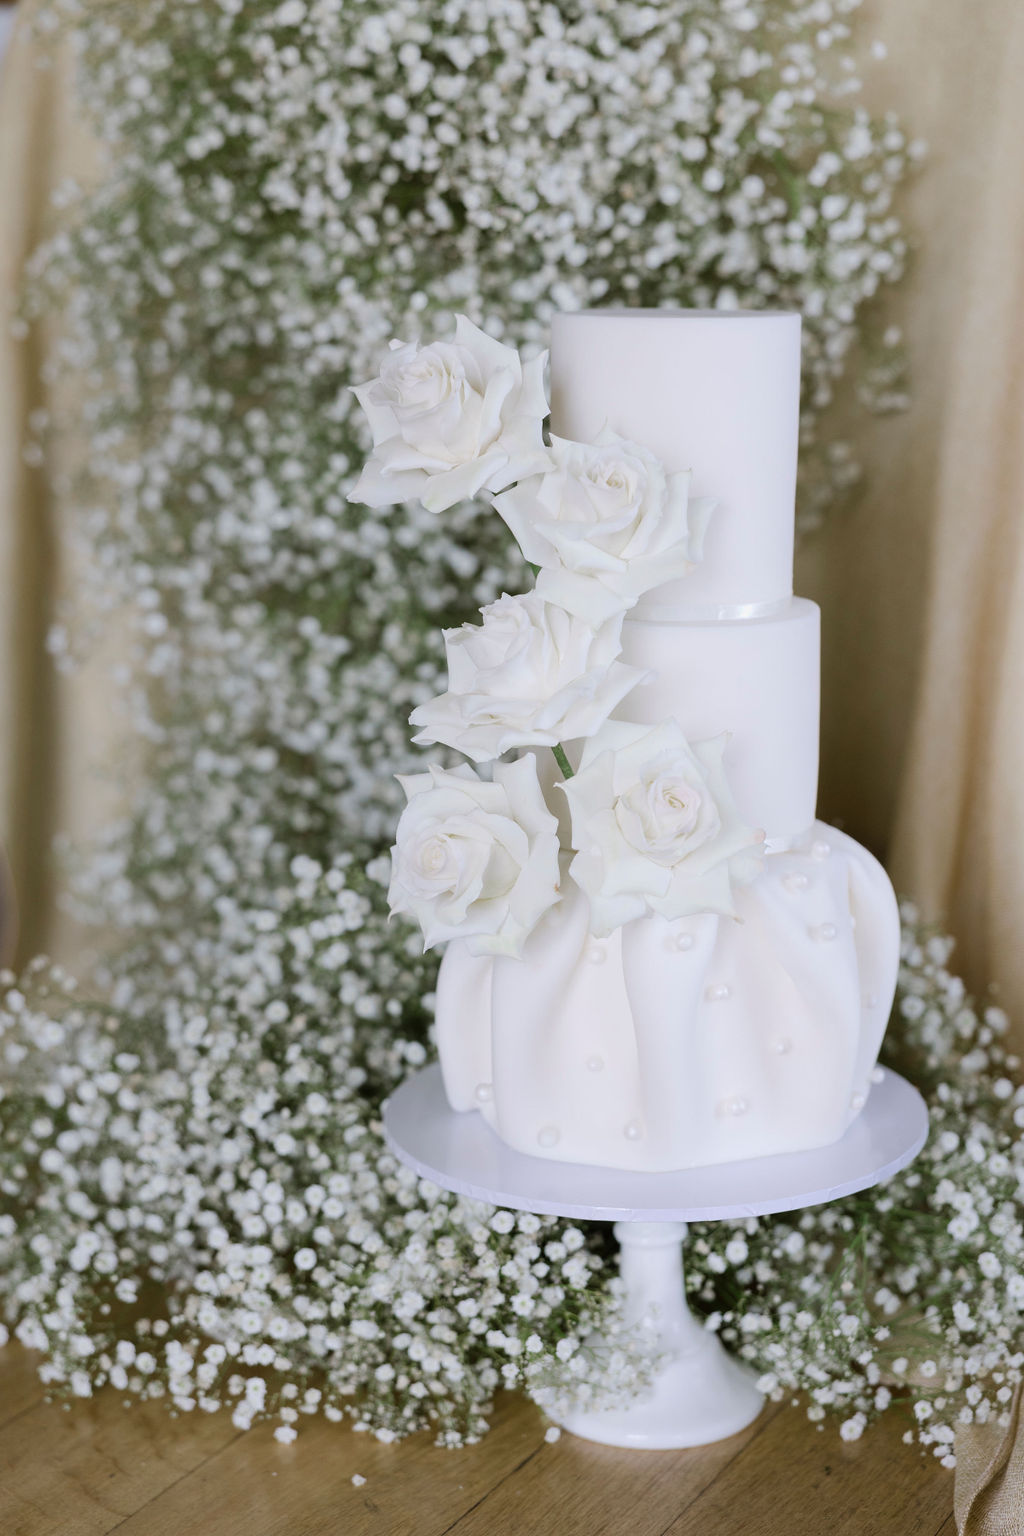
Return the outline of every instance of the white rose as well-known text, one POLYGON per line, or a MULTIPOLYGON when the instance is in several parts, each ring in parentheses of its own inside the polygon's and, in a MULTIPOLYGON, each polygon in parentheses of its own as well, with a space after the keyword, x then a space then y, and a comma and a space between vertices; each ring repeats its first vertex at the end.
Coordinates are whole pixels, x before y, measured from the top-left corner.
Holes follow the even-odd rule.
POLYGON ((546 807, 537 776, 535 758, 530 754, 507 764, 495 764, 493 782, 482 781, 466 765, 450 771, 434 766, 425 774, 399 777, 409 801, 397 827, 389 895, 391 912, 411 915, 422 925, 425 950, 456 936, 466 940, 471 953, 517 955, 542 914, 559 899, 559 848, 556 819, 546 807))
POLYGON ((438 512, 485 489, 500 490, 546 461, 541 428, 548 409, 543 380, 546 352, 523 365, 517 351, 487 336, 463 315, 458 315, 454 341, 422 345, 393 340, 378 377, 353 389, 372 427, 374 450, 348 500, 378 507, 418 498, 429 511, 438 512))
POLYGON ((605 429, 593 445, 552 438, 549 468, 530 476, 494 500, 528 561, 541 568, 536 588, 544 596, 597 624, 617 611, 632 607, 644 592, 687 574, 701 557, 703 538, 714 503, 709 499, 689 500, 690 471, 669 474, 654 453, 605 429))
POLYGON ((478 762, 495 759, 510 749, 530 745, 552 745, 594 734, 634 685, 647 674, 619 662, 622 614, 597 629, 533 593, 503 597, 482 609, 483 624, 444 631, 449 673, 449 691, 414 709, 409 722, 419 728, 416 744, 446 743, 478 762))
POLYGON ((569 801, 573 847, 578 850, 569 871, 590 900, 592 931, 601 936, 650 911, 670 919, 709 911, 733 915, 732 886, 752 879, 761 867, 763 832, 745 826, 736 809, 721 764, 727 736, 690 744, 678 724, 673 719, 655 728, 611 720, 584 748, 579 773, 561 785, 569 801))

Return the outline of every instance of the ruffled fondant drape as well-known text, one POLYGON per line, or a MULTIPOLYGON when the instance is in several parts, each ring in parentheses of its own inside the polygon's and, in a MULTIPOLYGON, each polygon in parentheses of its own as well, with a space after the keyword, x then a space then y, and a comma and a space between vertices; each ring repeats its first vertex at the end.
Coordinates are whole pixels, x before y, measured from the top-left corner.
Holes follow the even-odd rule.
POLYGON ((896 981, 899 930, 892 888, 878 862, 844 834, 818 824, 790 850, 769 855, 762 874, 734 893, 737 919, 704 914, 669 921, 655 915, 633 920, 602 940, 589 936, 586 902, 571 884, 528 941, 522 959, 476 957, 457 941, 444 954, 437 992, 437 1041, 449 1099, 457 1110, 480 1110, 505 1140, 521 1151, 565 1161, 655 1171, 808 1149, 835 1141, 864 1105, 896 981))

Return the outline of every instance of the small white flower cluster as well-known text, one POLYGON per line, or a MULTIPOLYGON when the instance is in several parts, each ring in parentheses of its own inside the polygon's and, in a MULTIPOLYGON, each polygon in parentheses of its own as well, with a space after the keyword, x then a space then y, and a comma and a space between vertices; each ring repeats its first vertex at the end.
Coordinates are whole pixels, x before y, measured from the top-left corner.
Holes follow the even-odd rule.
POLYGON ((905 904, 903 956, 898 1004, 887 1048, 891 1062, 918 1082, 928 1099, 931 1129, 926 1148, 911 1166, 879 1189, 789 1218, 745 1222, 725 1245, 717 1229, 706 1229, 690 1247, 699 1303, 712 1309, 710 1323, 762 1372, 762 1388, 778 1400, 801 1392, 812 1422, 836 1413, 843 1438, 855 1439, 880 1412, 901 1408, 912 1416, 916 1438, 952 1467, 957 1428, 1006 1416, 1016 1386, 1024 1377, 1024 1086, 1020 1082, 1021 1060, 1004 1047, 1006 1016, 996 1007, 977 1009, 948 965, 951 940, 921 931, 915 909, 905 904))
MULTIPOLYGON (((269 1414, 279 1419, 278 1438, 288 1442, 303 1414, 347 1415, 383 1440, 429 1425, 448 1444, 481 1434, 489 1401, 499 1386, 545 1387, 554 1374, 593 1396, 586 1336, 596 1324, 616 1330, 610 1289, 579 1228, 458 1200, 422 1183, 385 1151, 376 1119, 380 1088, 426 1058, 422 1044, 380 1029, 389 1012, 410 1023, 423 1008, 425 965, 384 944, 381 881, 343 857, 327 868, 301 855, 291 862, 291 881, 253 906, 222 896, 218 904, 219 942, 207 968, 182 955, 161 996, 146 999, 123 975, 112 1006, 80 1001, 59 969, 37 961, 18 987, 10 973, 0 976, 0 1055, 6 1080, 16 1073, 0 1155, 0 1293, 24 1344, 47 1351, 46 1382, 83 1398, 105 1383, 135 1397, 165 1398, 180 1411, 227 1409, 240 1429, 269 1414)), ((644 1363, 626 1338, 619 1353, 619 1379, 625 1391, 643 1379, 644 1363)))
MULTIPOLYGON (((46 1350, 45 1380, 81 1398, 108 1382, 127 1395, 168 1399, 179 1411, 229 1409, 240 1428, 273 1414, 287 1440, 303 1414, 348 1415, 384 1440, 428 1424, 450 1445, 481 1434, 497 1387, 523 1385, 547 1408, 628 1399, 652 1367, 616 1312, 619 1287, 577 1226, 464 1202, 420 1183, 383 1150, 368 1089, 424 1061, 420 1043, 375 1032, 370 1053, 360 1021, 392 1006, 408 1020, 420 1004, 424 962, 406 955, 381 978, 381 871, 295 859, 292 887, 261 908, 222 901, 217 965, 202 984, 183 956, 171 989, 143 1005, 125 978, 112 1005, 82 999, 59 969, 37 961, 23 980, 0 976, 0 1060, 9 1083, 0 1164, 0 1293, 24 1344, 46 1350), (607 1343, 598 1355, 589 1334, 597 1324, 607 1343)), ((933 1132, 919 1161, 880 1189, 791 1216, 694 1228, 687 1261, 693 1300, 712 1329, 759 1370, 761 1389, 777 1400, 799 1394, 813 1423, 835 1415, 842 1437, 853 1440, 883 1411, 908 1411, 918 1440, 950 1465, 958 1427, 1003 1418, 1024 1370, 1024 1097, 1019 1060, 1001 1045, 1007 1021, 994 1007, 977 1011, 948 967, 949 940, 920 934, 908 908, 894 1053, 927 1092, 933 1132)))
MULTIPOLYGON (((434 971, 408 933, 386 922, 387 844, 401 800, 393 775, 422 772, 407 717, 443 686, 435 629, 523 586, 524 568, 499 523, 462 501, 438 517, 414 501, 368 514, 345 499, 368 444, 347 383, 369 375, 393 328, 408 336, 454 310, 538 352, 554 311, 593 304, 792 307, 804 314, 804 520, 856 472, 842 445, 815 445, 815 425, 864 334, 864 305, 900 276, 905 250, 892 199, 915 153, 895 121, 868 117, 846 57, 854 0, 693 0, 684 7, 600 2, 568 12, 541 1, 209 0, 197 5, 51 0, 33 12, 39 29, 72 28, 84 101, 112 150, 93 190, 60 189, 57 234, 34 259, 23 324, 59 312, 67 322, 48 369, 57 419, 80 426, 76 475, 58 485, 70 533, 89 555, 88 606, 50 637, 61 666, 123 606, 133 636, 115 668, 148 773, 75 879, 76 910, 115 941, 86 992, 43 966, 4 986, 0 1035, 0 1298, 23 1339, 47 1349, 47 1377, 80 1397, 102 1385, 200 1410, 224 1404, 242 1425, 269 1414, 287 1442, 304 1414, 349 1415, 387 1439, 424 1425, 449 1444, 482 1433, 492 1392, 505 1380, 552 1391, 558 1369, 585 1386, 590 1323, 608 1329, 615 1284, 593 1238, 564 1223, 484 1211, 411 1180, 386 1156, 374 1118, 381 1093, 427 1054, 434 971)), ((965 1406, 983 1418, 1012 1378, 999 1284, 1019 1271, 1006 1176, 972 1163, 993 1046, 975 1020, 955 1083, 945 1128, 964 1138, 935 1163, 935 1178, 975 1192, 980 1228, 933 1260, 932 1230, 969 1212, 929 1203, 932 1174, 899 1190, 910 1211, 856 1210, 878 1239, 878 1296, 965 1302, 965 1406), (960 1283, 960 1256, 977 1254, 976 1291, 960 1283)), ((846 1233, 814 1227, 803 1261, 775 1259, 747 1233, 751 1265, 774 1263, 790 1297, 823 1297, 846 1233)), ((951 1034, 940 983, 929 976, 914 1029, 939 1092, 951 1034)), ((899 404, 898 330, 859 346, 875 398, 899 404)), ((731 1329, 739 1235, 708 1233, 708 1254, 732 1253, 709 1301, 731 1329)), ((606 1367, 626 1393, 643 1375, 625 1340, 606 1367)), ((767 1278, 763 1316, 778 1325, 743 1340, 789 1340, 767 1278)), ((952 1422, 937 1376, 927 1377, 932 1430, 952 1422)), ((850 1375, 834 1341, 817 1369, 837 1384, 850 1375)), ((810 1384, 811 1355, 796 1354, 794 1379, 810 1384)))

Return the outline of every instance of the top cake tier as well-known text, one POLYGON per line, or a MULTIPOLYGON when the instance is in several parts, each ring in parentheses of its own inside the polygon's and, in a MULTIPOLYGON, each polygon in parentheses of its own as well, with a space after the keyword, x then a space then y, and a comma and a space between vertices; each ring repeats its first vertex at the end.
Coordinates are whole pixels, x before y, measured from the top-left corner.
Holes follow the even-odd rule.
POLYGON ((800 317, 794 313, 601 309, 556 315, 551 331, 552 429, 559 436, 590 442, 606 426, 656 452, 670 470, 692 470, 691 495, 713 497, 717 504, 705 541, 703 561, 685 579, 667 584, 643 598, 635 616, 664 621, 742 616, 756 606, 780 604, 792 595, 794 508, 799 417, 800 317))

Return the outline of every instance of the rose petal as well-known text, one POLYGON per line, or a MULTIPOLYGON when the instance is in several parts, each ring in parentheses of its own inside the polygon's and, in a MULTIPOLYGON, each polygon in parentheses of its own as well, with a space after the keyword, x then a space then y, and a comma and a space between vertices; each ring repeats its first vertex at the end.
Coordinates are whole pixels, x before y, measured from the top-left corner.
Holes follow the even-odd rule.
POLYGON ((550 558, 550 547, 531 521, 529 513, 529 492, 520 484, 495 496, 493 504, 516 540, 525 559, 535 565, 543 565, 544 561, 550 558))
POLYGON ((549 414, 549 406, 544 382, 549 353, 546 349, 522 365, 522 387, 517 407, 522 417, 542 420, 549 414))
POLYGON ((393 410, 385 403, 378 403, 374 397, 374 387, 379 383, 379 379, 373 379, 351 389, 367 417, 373 437, 374 447, 397 433, 398 429, 393 410))
POLYGON ((633 596, 625 596, 597 579, 581 575, 568 569, 543 568, 537 577, 536 590, 550 602, 555 603, 597 628, 617 615, 633 607, 637 599, 633 596))
POLYGON ((419 499, 427 478, 421 471, 407 471, 396 474, 385 473, 372 458, 365 466, 356 483, 347 494, 346 501, 371 507, 379 507, 398 504, 419 499))
POLYGON ((477 362, 484 378, 496 371, 511 370, 517 386, 522 379, 522 367, 517 350, 491 337, 464 314, 458 312, 455 317, 455 344, 467 350, 477 362))
POLYGON ((478 460, 473 460, 443 473, 429 476, 421 495, 422 504, 429 512, 441 512, 461 501, 470 499, 477 494, 494 475, 497 470, 507 462, 507 457, 501 448, 496 448, 478 460))

